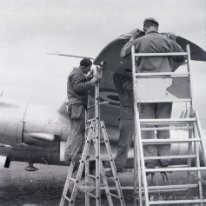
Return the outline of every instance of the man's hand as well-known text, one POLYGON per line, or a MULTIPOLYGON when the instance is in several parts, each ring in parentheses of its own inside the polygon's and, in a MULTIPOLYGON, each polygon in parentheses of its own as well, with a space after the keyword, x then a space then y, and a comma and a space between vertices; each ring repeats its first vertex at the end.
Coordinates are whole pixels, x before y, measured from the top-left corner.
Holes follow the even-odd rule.
POLYGON ((140 33, 140 31, 137 27, 135 30, 134 28, 131 32, 130 42, 131 41, 132 41, 137 38, 140 33))
POLYGON ((91 83, 95 84, 99 79, 97 77, 93 77, 90 81, 91 83))
POLYGON ((173 33, 166 33, 166 36, 170 39, 174 41, 176 41, 176 35, 173 33))
POLYGON ((93 70, 90 70, 87 74, 86 76, 87 80, 91 80, 93 77, 93 70))

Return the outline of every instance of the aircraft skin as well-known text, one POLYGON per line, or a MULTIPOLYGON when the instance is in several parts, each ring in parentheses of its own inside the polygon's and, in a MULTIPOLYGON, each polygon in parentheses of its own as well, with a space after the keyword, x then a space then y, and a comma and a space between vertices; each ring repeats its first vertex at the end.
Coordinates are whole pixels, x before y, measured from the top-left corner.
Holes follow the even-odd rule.
MULTIPOLYGON (((64 146, 70 130, 70 123, 66 111, 65 103, 63 103, 59 110, 44 106, 36 105, 32 105, 2 98, 0 98, 0 148, 0 155, 8 157, 7 158, 6 166, 9 166, 9 161, 20 161, 32 163, 37 163, 61 165, 65 163, 62 161, 62 156, 64 152, 64 146)), ((124 36, 113 41, 106 46, 100 53, 94 61, 94 64, 99 65, 103 60, 106 64, 103 71, 103 76, 100 82, 100 95, 102 101, 108 101, 108 104, 101 106, 101 119, 105 121, 110 140, 113 147, 113 151, 115 152, 117 144, 119 131, 118 132, 119 99, 113 83, 113 75, 118 70, 126 71, 131 69, 131 62, 130 58, 120 59, 119 54, 122 47, 128 40, 130 36, 124 36)), ((189 42, 191 48, 192 60, 206 61, 206 52, 196 45, 195 44, 181 37, 177 37, 182 45, 185 45, 189 42)), ((185 148, 180 149, 179 147, 173 150, 175 155, 177 151, 185 151, 185 148)), ((131 159, 128 162, 131 167, 132 165, 131 159)), ((128 156, 132 157, 131 152, 128 156)), ((89 99, 93 99, 91 95, 89 99)))
POLYGON ((69 135, 70 128, 70 124, 66 114, 57 111, 53 108, 48 107, 39 105, 32 105, 21 102, 0 98, 0 141, 1 143, 0 154, 8 156, 8 160, 24 161, 41 163, 58 164, 59 162, 59 149, 60 141, 65 141, 69 135))

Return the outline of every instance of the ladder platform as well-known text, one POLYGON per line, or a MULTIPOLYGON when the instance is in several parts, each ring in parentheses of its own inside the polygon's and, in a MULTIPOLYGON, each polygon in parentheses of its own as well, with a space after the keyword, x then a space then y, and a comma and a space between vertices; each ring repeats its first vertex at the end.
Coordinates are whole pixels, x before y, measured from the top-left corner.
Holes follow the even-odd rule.
POLYGON ((165 123, 169 124, 172 123, 170 124, 175 123, 185 123, 189 122, 188 123, 197 121, 196 118, 173 118, 169 119, 140 119, 140 123, 143 124, 153 124, 157 125, 162 124, 167 124, 165 123))
POLYGON ((173 168, 167 167, 162 167, 160 168, 147 168, 144 170, 148 173, 157 172, 174 172, 189 171, 205 171, 206 169, 206 167, 181 167, 177 168, 171 167, 173 168))
POLYGON ((169 155, 167 156, 150 156, 144 157, 144 160, 155 160, 170 159, 187 159, 196 158, 196 155, 169 155))
POLYGON ((170 200, 154 201, 149 201, 149 205, 160 205, 165 204, 163 205, 170 204, 187 204, 202 203, 206 203, 206 199, 198 199, 190 200, 186 199, 188 200, 170 200))
POLYGON ((158 144, 173 143, 178 143, 193 142, 199 142, 202 140, 199 138, 183 139, 173 139, 169 138, 171 139, 142 139, 142 142, 145 146, 145 144, 149 145, 147 144, 158 144))

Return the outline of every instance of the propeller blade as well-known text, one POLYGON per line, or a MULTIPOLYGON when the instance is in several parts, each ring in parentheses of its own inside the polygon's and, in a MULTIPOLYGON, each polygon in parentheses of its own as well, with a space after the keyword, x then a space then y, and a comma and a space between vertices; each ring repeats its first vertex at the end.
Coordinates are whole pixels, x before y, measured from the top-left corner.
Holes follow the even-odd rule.
POLYGON ((67 57, 80 58, 87 58, 93 60, 95 59, 91 57, 89 57, 76 55, 64 54, 56 52, 57 53, 47 53, 48 55, 52 55, 63 56, 67 57))

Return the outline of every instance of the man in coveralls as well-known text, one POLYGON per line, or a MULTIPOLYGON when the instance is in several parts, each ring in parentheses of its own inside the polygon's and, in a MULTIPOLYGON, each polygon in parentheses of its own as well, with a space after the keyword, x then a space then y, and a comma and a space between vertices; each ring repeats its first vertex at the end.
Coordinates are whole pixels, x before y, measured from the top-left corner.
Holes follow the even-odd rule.
POLYGON ((123 172, 123 168, 125 167, 128 153, 134 133, 134 115, 133 94, 132 73, 130 72, 118 72, 114 74, 114 83, 119 95, 120 103, 120 109, 119 130, 120 130, 118 146, 117 150, 117 154, 115 160, 117 171, 118 172, 123 172))
POLYGON ((84 143, 85 123, 85 109, 87 109, 88 91, 95 86, 95 82, 99 80, 95 77, 92 78, 92 75, 90 75, 90 71, 92 64, 91 60, 87 58, 85 58, 80 61, 80 63, 79 67, 74 67, 71 73, 69 74, 67 84, 68 109, 68 114, 70 119, 71 125, 71 131, 70 136, 67 141, 66 146, 65 152, 64 157, 65 155, 65 160, 69 165, 71 161, 78 161, 80 158, 82 148, 84 143))
MULTIPOLYGON (((153 18, 146 18, 143 24, 143 28, 145 35, 141 37, 137 38, 139 30, 137 29, 133 30, 129 42, 125 44, 121 52, 121 58, 126 56, 131 53, 131 48, 134 44, 136 54, 137 53, 156 53, 183 52, 183 50, 179 44, 174 40, 163 35, 158 32, 159 23, 153 18)), ((137 72, 174 72, 173 65, 174 61, 179 63, 183 63, 185 59, 183 56, 175 56, 171 57, 167 56, 162 56, 158 57, 144 57, 136 59, 136 66, 137 72)), ((140 106, 140 119, 152 119, 171 118, 172 104, 173 103, 169 102, 167 103, 142 103, 140 106)), ((144 149, 145 156, 168 156, 170 153, 170 144, 165 144, 163 145, 157 145, 159 146, 151 145, 145 146, 144 149)), ((155 160, 148 160, 145 165, 149 168, 153 168, 158 164, 163 167, 167 167, 170 163, 171 159, 159 160, 159 162, 155 160)), ((160 130, 156 132, 157 138, 165 139, 170 137, 169 130, 160 130)), ((155 131, 142 131, 142 139, 151 139, 155 138, 155 131)), ((145 85, 146 90, 147 85, 145 85)), ((167 124, 163 126, 168 126, 167 124)))

